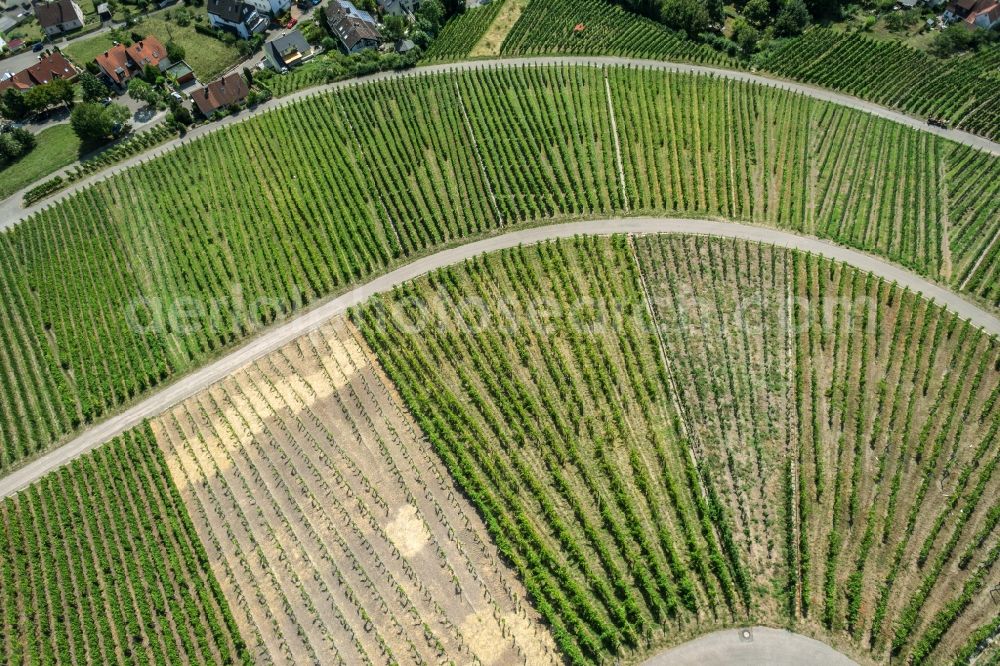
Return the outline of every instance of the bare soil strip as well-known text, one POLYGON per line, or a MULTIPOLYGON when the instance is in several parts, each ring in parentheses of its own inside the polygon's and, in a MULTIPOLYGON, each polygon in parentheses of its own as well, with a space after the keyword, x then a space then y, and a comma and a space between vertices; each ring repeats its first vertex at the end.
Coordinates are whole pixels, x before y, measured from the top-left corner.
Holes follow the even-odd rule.
POLYGON ((470 52, 469 57, 473 58, 482 57, 499 57, 500 49, 508 34, 520 17, 522 12, 529 0, 492 0, 505 2, 505 4, 499 11, 493 22, 479 41, 470 52))
POLYGON ((259 661, 274 663, 339 663, 434 662, 449 654, 468 664, 558 663, 551 636, 539 623, 520 583, 500 560, 476 512, 458 493, 365 343, 349 323, 338 317, 174 407, 152 425, 172 472, 242 631, 256 647, 259 661))

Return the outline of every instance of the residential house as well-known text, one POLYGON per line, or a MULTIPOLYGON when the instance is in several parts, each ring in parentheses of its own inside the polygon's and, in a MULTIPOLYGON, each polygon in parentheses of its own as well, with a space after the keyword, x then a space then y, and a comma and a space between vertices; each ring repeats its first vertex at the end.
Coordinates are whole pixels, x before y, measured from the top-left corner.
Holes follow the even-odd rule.
POLYGON ((294 30, 265 42, 263 49, 266 62, 273 70, 280 72, 305 62, 313 56, 316 51, 309 44, 299 30, 294 30))
POLYGON ((346 53, 355 53, 370 48, 377 48, 381 40, 381 35, 376 21, 368 12, 360 10, 348 0, 331 0, 325 9, 325 17, 330 30, 339 41, 346 53))
POLYGON ((266 29, 268 21, 252 6, 240 0, 208 0, 208 12, 210 24, 214 27, 219 28, 233 32, 242 39, 249 39, 253 34, 261 32, 266 29))
POLYGON ((42 2, 34 5, 35 15, 45 35, 51 37, 70 30, 81 28, 84 24, 84 17, 81 8, 72 0, 56 0, 49 2, 42 2))
POLYGON ((250 91, 246 81, 240 73, 234 72, 210 83, 202 88, 191 93, 191 97, 200 113, 207 118, 220 109, 228 108, 243 102, 248 96, 250 91))
POLYGON ((419 0, 378 0, 378 6, 381 12, 385 15, 406 15, 413 14, 419 7, 419 0))
POLYGON ((989 29, 1000 24, 1000 3, 996 0, 956 0, 948 6, 943 15, 945 19, 954 22, 959 22, 969 30, 982 29, 989 29))
POLYGON ((36 63, 25 69, 13 74, 6 74, 0 81, 0 93, 9 88, 13 88, 24 91, 38 85, 46 84, 55 79, 75 80, 80 71, 58 51, 53 51, 44 56, 36 63))
POLYGON ((122 44, 118 44, 96 57, 95 62, 109 82, 119 88, 124 88, 130 78, 142 74, 148 64, 162 71, 170 65, 165 48, 156 37, 149 35, 127 47, 122 44))
POLYGON ((246 2, 255 8, 260 14, 265 15, 278 16, 289 11, 291 6, 291 0, 246 0, 246 2))

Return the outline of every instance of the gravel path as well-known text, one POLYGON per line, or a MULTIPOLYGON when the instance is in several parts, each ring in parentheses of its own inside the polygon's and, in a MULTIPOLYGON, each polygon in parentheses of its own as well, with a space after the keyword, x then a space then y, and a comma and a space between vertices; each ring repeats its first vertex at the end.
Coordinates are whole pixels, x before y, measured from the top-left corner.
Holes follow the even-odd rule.
POLYGON ((187 142, 231 124, 242 121, 309 96, 345 87, 384 79, 487 68, 557 64, 591 66, 619 66, 642 67, 660 71, 691 73, 757 83, 850 107, 880 117, 941 136, 1000 156, 1000 143, 966 132, 929 126, 924 120, 845 94, 810 85, 765 76, 748 72, 677 63, 608 56, 553 56, 549 57, 514 58, 467 61, 426 66, 400 72, 390 71, 306 89, 283 98, 271 100, 251 110, 194 128, 184 137, 173 140, 77 182, 54 196, 26 208, 21 205, 24 193, 36 183, 16 193, 0 203, 0 230, 11 227, 47 206, 87 186, 170 151, 187 142))
POLYGON ((786 630, 756 626, 741 630, 733 629, 710 633, 663 652, 643 662, 642 666, 741 666, 756 665, 779 666, 857 666, 854 661, 821 642, 786 630), (749 638, 744 632, 749 632, 749 638))
POLYGON ((614 219, 564 223, 518 230, 437 252, 400 267, 267 331, 225 356, 179 379, 121 413, 83 432, 67 443, 0 480, 0 498, 14 494, 47 473, 143 421, 156 416, 250 363, 319 327, 326 321, 375 295, 436 269, 455 264, 482 253, 581 234, 600 235, 615 233, 689 233, 750 240, 816 253, 843 262, 920 293, 949 309, 995 336, 1000 336, 1000 319, 958 295, 905 269, 873 256, 812 237, 801 236, 780 230, 727 222, 676 218, 614 218, 614 219))

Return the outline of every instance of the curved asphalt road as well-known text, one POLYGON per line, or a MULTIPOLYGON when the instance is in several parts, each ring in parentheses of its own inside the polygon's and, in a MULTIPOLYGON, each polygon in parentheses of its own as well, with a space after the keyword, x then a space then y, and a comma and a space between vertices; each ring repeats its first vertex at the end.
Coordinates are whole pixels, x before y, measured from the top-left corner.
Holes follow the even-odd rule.
POLYGON ((857 666, 856 662, 822 642, 786 630, 756 626, 751 628, 726 630, 710 633, 660 653, 644 662, 642 666, 850 666, 857 666))
MULTIPOLYGON (((372 75, 309 88, 279 99, 271 100, 251 110, 194 128, 185 137, 172 140, 150 151, 130 158, 115 166, 78 181, 66 189, 32 206, 22 207, 23 196, 35 183, 0 202, 0 231, 13 226, 33 214, 83 188, 170 151, 187 142, 231 124, 242 121, 309 96, 345 87, 379 80, 439 73, 501 67, 546 65, 617 66, 646 68, 659 71, 690 73, 756 83, 805 95, 813 98, 846 106, 983 150, 1000 157, 1000 143, 966 132, 929 126, 924 120, 845 94, 811 85, 740 71, 687 64, 609 56, 545 56, 546 57, 511 58, 465 61, 417 67, 413 70, 381 72, 372 75)), ((62 174, 75 165, 56 173, 62 174)))
POLYGON ((371 297, 436 269, 452 265, 482 253, 576 235, 604 235, 614 233, 689 233, 750 240, 819 254, 851 265, 931 298, 994 336, 1000 336, 1000 319, 961 297, 907 270, 870 255, 822 240, 773 229, 728 222, 673 218, 615 218, 607 220, 571 222, 517 230, 440 251, 402 266, 263 333, 248 343, 214 362, 179 379, 121 413, 83 432, 73 440, 0 479, 0 498, 16 493, 42 476, 147 419, 152 418, 246 365, 321 326, 324 322, 371 297))

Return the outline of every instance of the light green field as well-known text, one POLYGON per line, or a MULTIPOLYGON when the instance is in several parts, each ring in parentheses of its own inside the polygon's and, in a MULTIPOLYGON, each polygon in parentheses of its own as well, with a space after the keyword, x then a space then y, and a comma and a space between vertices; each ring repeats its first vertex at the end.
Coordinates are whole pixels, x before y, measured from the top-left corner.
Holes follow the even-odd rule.
POLYGON ((30 153, 20 160, 0 171, 0 199, 8 197, 15 192, 76 161, 79 157, 80 141, 67 123, 47 128, 37 135, 37 145, 30 153))
POLYGON ((109 49, 113 46, 113 40, 111 36, 106 33, 96 36, 74 40, 62 48, 63 53, 81 68, 85 67, 88 62, 92 61, 99 55, 109 49))

